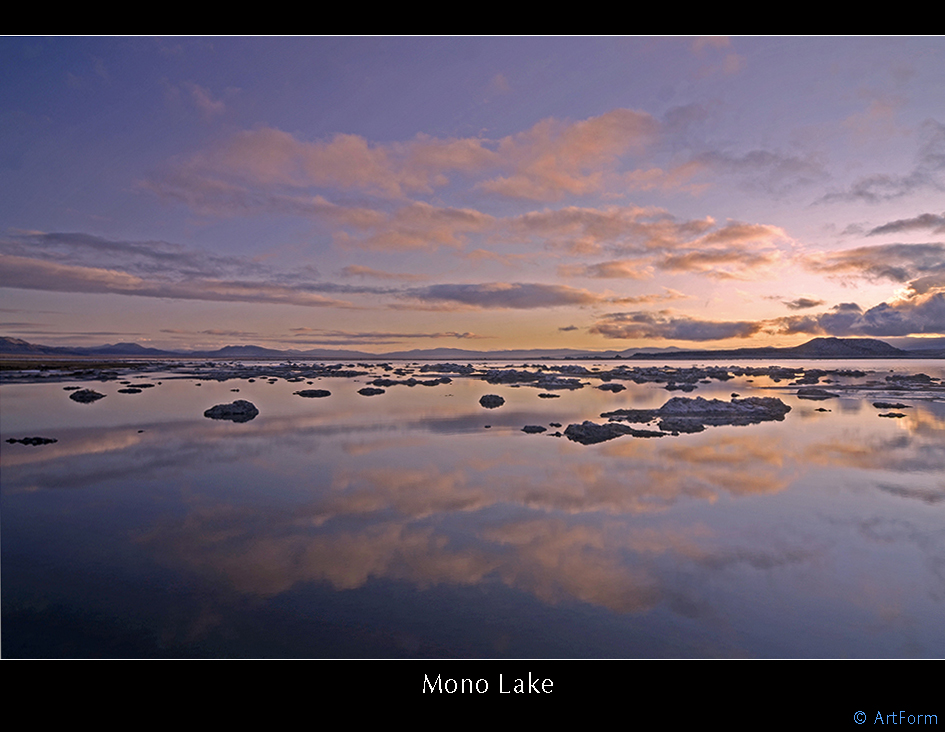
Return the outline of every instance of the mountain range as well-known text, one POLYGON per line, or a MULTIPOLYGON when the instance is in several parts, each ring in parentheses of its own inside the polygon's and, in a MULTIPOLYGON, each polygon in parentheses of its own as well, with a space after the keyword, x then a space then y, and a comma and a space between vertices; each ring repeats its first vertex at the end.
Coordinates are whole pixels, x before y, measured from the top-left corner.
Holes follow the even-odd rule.
POLYGON ((765 359, 878 359, 945 358, 945 349, 939 339, 933 339, 934 348, 910 349, 898 348, 879 339, 819 337, 794 347, 770 347, 686 350, 675 347, 596 351, 569 349, 535 349, 480 351, 452 348, 417 349, 376 354, 352 350, 325 349, 297 350, 280 350, 251 345, 233 345, 214 350, 194 351, 171 351, 145 347, 135 343, 119 343, 94 347, 58 347, 33 344, 17 338, 0 337, 0 355, 25 357, 36 356, 96 358, 199 358, 222 359, 276 359, 451 360, 577 359, 582 358, 672 360, 765 359))

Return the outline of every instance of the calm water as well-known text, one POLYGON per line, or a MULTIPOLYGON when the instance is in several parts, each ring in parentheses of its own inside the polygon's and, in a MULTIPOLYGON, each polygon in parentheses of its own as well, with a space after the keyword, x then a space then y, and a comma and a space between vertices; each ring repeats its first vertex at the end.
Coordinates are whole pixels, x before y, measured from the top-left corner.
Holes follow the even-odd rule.
MULTIPOLYGON (((371 398, 356 394, 372 377, 296 383, 201 382, 152 374, 141 380, 162 384, 138 394, 120 394, 117 381, 0 385, 2 456, 2 651, 4 656, 606 657, 753 657, 944 656, 945 640, 945 397, 854 391, 824 402, 799 400, 794 389, 759 376, 703 385, 688 397, 777 396, 793 408, 783 421, 650 439, 624 437, 588 447, 548 434, 524 434, 523 425, 582 422, 617 408, 656 408, 678 393, 645 383, 614 394, 587 387, 548 400, 539 391, 462 378, 434 387, 396 385, 371 398), (204 419, 204 409, 236 399, 251 400, 261 414, 246 424, 204 419), (92 405, 70 401, 67 385, 94 388, 108 396, 92 405), (880 418, 876 399, 906 403, 905 418, 880 418), (55 437, 55 445, 29 446, 4 441, 29 436, 55 437), (501 394, 506 405, 489 411, 477 403, 482 394, 501 394), (292 394, 301 388, 330 389, 329 398, 307 400, 292 394)), ((942 362, 860 362, 803 364, 810 367, 876 369, 873 380, 895 371, 945 376, 942 362)))

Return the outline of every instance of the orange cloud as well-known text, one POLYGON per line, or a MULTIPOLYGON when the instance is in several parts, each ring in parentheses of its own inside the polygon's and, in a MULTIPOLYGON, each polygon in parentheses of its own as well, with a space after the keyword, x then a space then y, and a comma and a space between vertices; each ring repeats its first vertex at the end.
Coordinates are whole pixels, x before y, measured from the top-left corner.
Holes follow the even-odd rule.
POLYGON ((658 136, 659 123, 649 114, 627 109, 617 109, 600 116, 574 123, 565 123, 552 119, 543 120, 527 131, 501 140, 498 149, 499 158, 509 162, 514 171, 509 175, 492 179, 478 185, 481 189, 509 197, 536 200, 558 200, 566 194, 582 195, 599 191, 603 188, 604 172, 614 168, 619 157, 632 150, 641 151, 658 136))

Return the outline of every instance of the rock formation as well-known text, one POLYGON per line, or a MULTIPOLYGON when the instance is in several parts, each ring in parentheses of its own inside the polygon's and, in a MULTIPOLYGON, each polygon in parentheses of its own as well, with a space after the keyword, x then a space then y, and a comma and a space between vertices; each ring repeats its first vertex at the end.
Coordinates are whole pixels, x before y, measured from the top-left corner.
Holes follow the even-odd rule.
POLYGON ((219 420, 228 420, 240 423, 249 421, 255 418, 259 413, 255 405, 248 401, 244 400, 238 400, 232 403, 217 405, 205 411, 204 416, 208 418, 219 420))

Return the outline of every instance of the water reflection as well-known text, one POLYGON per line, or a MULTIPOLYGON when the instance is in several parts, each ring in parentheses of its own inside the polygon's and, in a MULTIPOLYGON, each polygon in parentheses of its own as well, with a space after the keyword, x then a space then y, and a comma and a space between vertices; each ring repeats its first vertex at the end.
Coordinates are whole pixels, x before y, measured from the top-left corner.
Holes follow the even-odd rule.
MULTIPOLYGON (((506 389, 507 406, 487 413, 478 406, 478 396, 504 387, 458 381, 393 400, 342 396, 309 401, 292 396, 293 384, 256 385, 265 402, 244 384, 241 394, 260 405, 260 416, 247 423, 216 423, 202 418, 202 409, 149 421, 116 407, 112 426, 100 411, 93 427, 75 428, 72 414, 59 426, 47 416, 63 394, 40 386, 31 405, 26 386, 18 386, 17 407, 39 413, 60 442, 40 447, 2 445, 4 621, 55 600, 79 613, 117 607, 186 656, 218 652, 243 653, 239 632, 260 609, 336 615, 343 609, 360 627, 377 625, 382 636, 412 637, 403 652, 430 647, 435 655, 942 655, 945 647, 940 620, 945 589, 945 419, 940 404, 913 400, 902 419, 880 418, 868 399, 848 397, 828 402, 829 413, 780 393, 794 407, 783 423, 709 428, 703 433, 647 440, 625 437, 592 446, 521 432, 521 425, 588 420, 619 405, 662 404, 666 394, 650 385, 631 385, 619 402, 606 393, 539 401, 533 391, 506 389), (463 593, 465 611, 497 626, 484 647, 472 626, 452 637, 441 628, 441 593, 463 593), (62 580, 63 575, 98 577, 102 571, 125 578, 127 596, 107 584, 96 595, 62 580), (552 624, 560 638, 536 642, 542 628, 530 622, 552 624), (871 629, 860 634, 842 630, 845 624, 871 629), (388 607, 388 617, 376 618, 375 607, 388 607)), ((291 647, 279 623, 255 629, 258 656, 304 648, 302 655, 372 655, 371 643, 323 628, 291 647)), ((170 403, 186 403, 191 381, 163 384, 170 403)), ((725 384, 748 396, 751 384, 725 384)))

